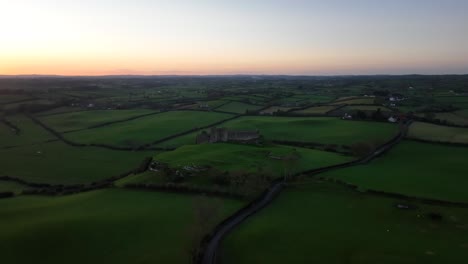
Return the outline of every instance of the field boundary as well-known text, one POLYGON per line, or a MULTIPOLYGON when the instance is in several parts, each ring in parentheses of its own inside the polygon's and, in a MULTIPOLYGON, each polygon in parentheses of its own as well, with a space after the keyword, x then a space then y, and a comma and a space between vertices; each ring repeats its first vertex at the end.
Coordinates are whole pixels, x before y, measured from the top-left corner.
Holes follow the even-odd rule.
POLYGON ((167 148, 151 147, 151 148, 147 145, 139 146, 135 148, 127 147, 122 147, 114 146, 103 144, 96 144, 94 143, 90 144, 78 143, 67 139, 62 135, 60 133, 49 127, 33 116, 29 115, 27 115, 31 120, 53 135, 61 141, 68 145, 75 147, 98 147, 103 148, 120 151, 161 151, 173 150, 173 148, 167 148))
POLYGON ((8 127, 13 130, 15 135, 19 135, 21 133, 21 129, 14 124, 10 121, 5 118, 2 118, 1 122, 8 127))
POLYGON ((435 141, 422 139, 407 136, 406 140, 414 141, 423 143, 439 145, 442 145, 456 147, 468 147, 468 143, 449 142, 445 141, 439 141, 433 140, 435 141))
POLYGON ((468 202, 458 202, 445 200, 428 198, 424 197, 407 195, 398 193, 382 191, 373 189, 367 189, 366 187, 364 191, 358 191, 359 188, 362 188, 359 185, 353 184, 339 179, 323 177, 317 177, 317 179, 325 181, 342 185, 360 193, 378 196, 390 198, 394 198, 399 199, 433 205, 446 206, 465 208, 468 208, 468 202))
POLYGON ((62 134, 77 132, 87 130, 93 129, 106 126, 112 125, 117 123, 121 123, 130 121, 146 117, 159 114, 165 113, 168 111, 159 111, 157 112, 153 112, 146 114, 141 115, 128 118, 119 120, 111 121, 99 124, 94 125, 84 128, 66 131, 60 132, 62 134))
POLYGON ((130 170, 120 174, 116 176, 92 182, 88 184, 60 184, 38 183, 30 182, 22 179, 18 177, 6 176, 0 176, 0 180, 14 182, 25 185, 26 186, 32 188, 32 189, 22 191, 21 194, 24 195, 48 195, 50 196, 67 195, 85 192, 94 190, 107 188, 112 187, 115 181, 122 179, 130 175, 140 173, 146 171, 152 161, 152 157, 147 157, 136 167, 130 170))

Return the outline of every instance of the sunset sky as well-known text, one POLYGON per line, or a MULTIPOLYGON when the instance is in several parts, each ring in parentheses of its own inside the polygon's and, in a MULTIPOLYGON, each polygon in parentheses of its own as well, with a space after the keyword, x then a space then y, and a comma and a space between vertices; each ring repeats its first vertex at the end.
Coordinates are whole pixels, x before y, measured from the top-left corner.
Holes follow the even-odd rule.
POLYGON ((414 73, 429 74, 468 73, 468 1, 464 0, 288 0, 152 0, 0 0, 0 74, 49 74, 72 75, 155 74, 287 74, 310 75, 361 74, 407 74, 414 73))

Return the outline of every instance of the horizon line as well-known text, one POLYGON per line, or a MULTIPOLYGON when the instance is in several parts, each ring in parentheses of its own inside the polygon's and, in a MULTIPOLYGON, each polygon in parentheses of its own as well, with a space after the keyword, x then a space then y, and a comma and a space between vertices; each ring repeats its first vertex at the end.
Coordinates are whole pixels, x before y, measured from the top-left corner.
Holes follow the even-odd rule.
POLYGON ((259 77, 257 76, 272 77, 276 76, 293 77, 345 77, 368 76, 461 76, 468 75, 468 73, 448 73, 426 74, 417 73, 397 74, 392 74, 383 73, 379 74, 329 74, 319 75, 297 74, 120 74, 86 75, 71 75, 49 74, 0 74, 0 78, 19 77, 27 77, 31 78, 35 77, 42 78, 62 78, 79 77, 83 78, 96 77, 225 77, 246 76, 259 77))

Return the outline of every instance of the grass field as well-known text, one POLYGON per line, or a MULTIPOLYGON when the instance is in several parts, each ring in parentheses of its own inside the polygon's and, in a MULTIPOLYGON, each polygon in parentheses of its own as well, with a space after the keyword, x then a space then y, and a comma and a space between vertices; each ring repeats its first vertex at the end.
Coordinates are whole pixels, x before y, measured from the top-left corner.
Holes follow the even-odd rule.
POLYGON ((18 135, 14 133, 11 128, 0 122, 0 147, 22 146, 26 145, 33 144, 55 139, 55 137, 41 127, 35 124, 32 120, 27 117, 23 115, 17 115, 13 116, 7 116, 7 120, 9 121, 19 128, 22 131, 18 135))
POLYGON ((386 123, 377 123, 358 121, 344 121, 338 118, 326 117, 242 117, 223 124, 223 127, 238 129, 259 130, 261 134, 268 140, 287 140, 292 141, 315 142, 326 144, 344 144, 348 145, 353 143, 365 141, 385 141, 397 134, 398 126, 386 123))
POLYGON ((262 108, 259 106, 254 105, 238 102, 231 102, 218 108, 215 110, 233 113, 242 114, 246 113, 247 110, 251 111, 256 110, 262 108))
POLYGON ((32 189, 32 188, 22 184, 10 181, 8 181, 0 180, 0 193, 3 192, 12 192, 16 194, 18 194, 22 192, 23 190, 32 189))
MULTIPOLYGON (((31 97, 27 95, 17 94, 2 94, 0 97, 0 105, 3 104, 7 104, 9 103, 23 100, 27 100, 31 98, 31 97)), ((0 107, 1 109, 1 105, 0 107)))
POLYGON ((313 263, 346 264, 403 263, 408 264, 431 263, 464 263, 468 255, 468 209, 448 208, 416 204, 420 208, 412 210, 397 209, 395 204, 402 201, 363 194, 326 183, 311 182, 287 188, 273 203, 245 222, 230 234, 224 242, 221 257, 222 263, 228 264, 235 263, 313 263), (443 220, 439 222, 429 219, 426 214, 436 212, 443 215, 443 220))
POLYGON ((162 153, 156 156, 155 159, 169 164, 174 167, 189 165, 209 165, 222 170, 231 171, 241 171, 239 170, 254 172, 260 168, 271 173, 275 176, 280 176, 284 175, 285 167, 284 161, 272 157, 283 157, 291 153, 295 148, 298 152, 300 157, 294 164, 294 169, 285 168, 291 173, 295 173, 316 168, 342 163, 349 161, 353 158, 334 153, 316 150, 301 148, 296 148, 285 146, 271 146, 261 147, 248 145, 234 144, 218 143, 216 144, 206 144, 183 146, 174 151, 162 153))
POLYGON ((466 114, 466 111, 462 111, 464 110, 460 111, 443 113, 435 113, 435 119, 445 120, 450 123, 457 125, 468 126, 468 114, 466 114))
POLYGON ((286 112, 287 111, 291 109, 292 108, 286 107, 276 106, 272 106, 266 109, 261 111, 260 113, 263 114, 272 114, 278 111, 286 112))
POLYGON ((0 150, 0 175, 6 175, 20 178, 27 181, 43 183, 64 184, 91 183, 90 182, 116 176, 135 168, 139 166, 145 157, 149 157, 155 154, 154 152, 134 152, 116 151, 91 147, 81 148, 68 146, 61 142, 48 143, 25 146, 9 149, 0 150))
POLYGON ((468 107, 468 96, 445 96, 443 97, 435 97, 436 102, 441 103, 450 104, 456 107, 467 109, 468 107))
POLYGON ((209 112, 187 111, 175 111, 142 118, 135 120, 115 124, 103 127, 67 134, 66 137, 74 141, 85 143, 97 143, 121 146, 132 147, 138 146, 156 141, 163 138, 199 127, 208 125, 232 117, 228 114, 209 112))
POLYGON ((468 159, 468 148, 447 146, 432 144, 408 141, 401 143, 384 156, 368 164, 328 172, 321 175, 330 178, 335 178, 358 185, 365 189, 371 189, 403 194, 413 196, 460 202, 468 202, 468 192, 466 192, 466 186, 468 186, 468 168, 465 164, 468 159))
POLYGON ((410 127, 408 135, 409 138, 413 138, 439 142, 462 143, 468 144, 468 128, 461 128, 444 126, 427 123, 421 122, 414 122, 410 127))
POLYGON ((189 250, 192 244, 191 229, 197 225, 195 214, 196 203, 218 204, 221 212, 213 216, 213 221, 217 223, 242 206, 242 202, 197 196, 122 190, 115 189, 90 192, 62 197, 49 197, 27 196, 0 200, 0 252, 4 263, 28 264, 37 262, 58 263, 190 263, 189 250))
POLYGON ((62 114, 71 112, 86 111, 88 111, 84 109, 79 107, 66 106, 62 106, 64 107, 60 107, 45 111, 40 112, 36 115, 39 116, 54 115, 58 114, 62 114))
POLYGON ((355 104, 374 104, 375 98, 349 98, 349 99, 342 101, 339 99, 340 101, 331 104, 339 105, 342 104, 354 105, 355 104))
POLYGON ((317 107, 312 107, 301 110, 294 111, 291 113, 302 114, 325 114, 330 111, 338 107, 336 106, 315 106, 317 107))
POLYGON ((43 122, 54 129, 60 132, 82 129, 101 124, 103 123, 121 120, 145 114, 153 113, 156 112, 152 110, 138 109, 133 110, 105 110, 83 111, 54 115, 42 117, 41 120, 43 122))
POLYGON ((361 105, 350 105, 345 108, 345 111, 349 109, 349 110, 358 111, 356 110, 367 111, 376 111, 379 109, 381 109, 382 112, 391 112, 392 110, 387 108, 383 106, 362 105, 361 105))
POLYGON ((34 100, 30 100, 21 102, 14 103, 4 104, 1 108, 6 111, 15 111, 21 108, 23 104, 24 105, 33 105, 31 104, 38 105, 49 105, 53 104, 53 102, 47 99, 38 99, 34 100))
POLYGON ((305 100, 312 103, 320 103, 329 102, 334 99, 333 97, 325 95, 307 94, 297 94, 299 95, 295 95, 292 97, 290 98, 294 98, 297 100, 305 100))

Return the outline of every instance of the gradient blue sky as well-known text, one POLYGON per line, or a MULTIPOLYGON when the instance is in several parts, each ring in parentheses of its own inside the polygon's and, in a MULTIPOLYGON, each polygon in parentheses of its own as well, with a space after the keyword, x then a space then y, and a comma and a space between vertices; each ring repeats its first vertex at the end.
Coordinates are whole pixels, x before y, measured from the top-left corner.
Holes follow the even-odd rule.
POLYGON ((77 75, 126 74, 297 74, 318 75, 349 74, 468 73, 468 1, 456 0, 394 0, 390 1, 348 0, 305 1, 301 0, 239 0, 235 1, 209 0, 169 0, 165 1, 129 0, 85 0, 81 1, 59 0, 0 0, 0 74, 54 74, 77 75))

